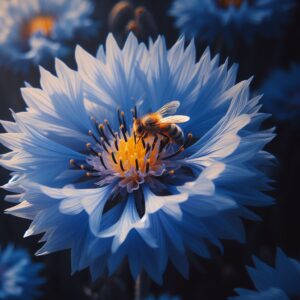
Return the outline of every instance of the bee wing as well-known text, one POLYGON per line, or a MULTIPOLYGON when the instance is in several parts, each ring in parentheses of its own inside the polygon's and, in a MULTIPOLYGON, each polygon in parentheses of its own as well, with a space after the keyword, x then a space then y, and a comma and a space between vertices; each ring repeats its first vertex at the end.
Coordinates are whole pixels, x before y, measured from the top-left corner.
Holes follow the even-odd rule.
POLYGON ((156 113, 161 114, 159 115, 171 114, 171 115, 176 113, 177 110, 180 105, 180 102, 178 101, 172 101, 168 103, 161 107, 156 113))
POLYGON ((172 116, 169 116, 162 119, 161 119, 159 123, 162 124, 169 124, 184 123, 190 120, 191 119, 187 116, 183 115, 176 115, 172 116))

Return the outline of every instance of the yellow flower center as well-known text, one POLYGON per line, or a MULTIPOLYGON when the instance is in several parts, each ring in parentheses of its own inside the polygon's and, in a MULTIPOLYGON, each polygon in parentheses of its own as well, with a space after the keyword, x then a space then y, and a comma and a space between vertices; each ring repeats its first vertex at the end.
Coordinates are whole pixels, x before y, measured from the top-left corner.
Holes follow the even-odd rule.
POLYGON ((50 36, 52 32, 54 25, 55 21, 54 17, 46 15, 40 15, 42 16, 37 16, 25 23, 22 30, 22 34, 21 34, 23 38, 27 39, 32 35, 37 32, 41 32, 44 36, 50 36))
POLYGON ((159 157, 159 146, 161 142, 161 138, 157 137, 149 137, 145 139, 140 139, 133 135, 120 138, 116 138, 113 143, 111 141, 111 146, 106 148, 109 150, 102 153, 104 163, 108 163, 108 167, 116 173, 122 178, 127 172, 131 171, 133 176, 139 176, 139 174, 146 174, 150 171, 156 171, 160 167, 162 163, 159 157))
POLYGON ((227 8, 231 5, 233 5, 237 7, 238 8, 240 7, 243 1, 244 0, 217 0, 218 5, 223 8, 227 8))

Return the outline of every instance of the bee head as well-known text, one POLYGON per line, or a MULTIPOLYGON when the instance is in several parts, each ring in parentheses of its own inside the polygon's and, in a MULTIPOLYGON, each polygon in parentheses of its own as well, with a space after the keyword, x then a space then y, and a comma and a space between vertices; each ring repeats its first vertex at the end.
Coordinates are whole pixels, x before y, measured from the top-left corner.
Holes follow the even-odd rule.
POLYGON ((140 119, 136 119, 134 123, 134 130, 138 136, 141 136, 143 133, 145 129, 143 124, 142 123, 140 119))

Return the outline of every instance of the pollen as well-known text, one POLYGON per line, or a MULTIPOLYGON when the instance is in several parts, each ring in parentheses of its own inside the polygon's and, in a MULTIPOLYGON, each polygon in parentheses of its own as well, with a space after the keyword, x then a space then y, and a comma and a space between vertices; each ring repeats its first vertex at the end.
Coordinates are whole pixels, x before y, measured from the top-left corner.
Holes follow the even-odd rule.
POLYGON ((49 37, 51 34, 54 26, 55 20, 56 19, 52 16, 46 15, 40 15, 42 16, 37 16, 26 22, 23 27, 22 30, 21 34, 24 39, 27 39, 35 33, 40 32, 45 36, 49 37))
POLYGON ((150 170, 154 171, 160 166, 161 162, 159 158, 159 142, 154 137, 150 137, 146 139, 139 139, 133 134, 130 136, 125 136, 117 140, 113 147, 109 149, 108 153, 105 153, 105 161, 109 162, 109 165, 111 169, 122 177, 129 172, 130 172, 134 175, 142 174, 146 175, 150 170))
POLYGON ((217 4, 222 8, 227 8, 231 5, 232 5, 238 8, 240 7, 243 1, 244 0, 217 0, 217 4))

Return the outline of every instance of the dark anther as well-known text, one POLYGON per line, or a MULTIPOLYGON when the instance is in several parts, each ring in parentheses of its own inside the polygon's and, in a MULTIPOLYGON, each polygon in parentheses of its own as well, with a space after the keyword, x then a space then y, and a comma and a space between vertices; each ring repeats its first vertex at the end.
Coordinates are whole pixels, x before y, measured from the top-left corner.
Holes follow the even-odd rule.
POLYGON ((125 141, 127 142, 128 140, 127 139, 126 132, 124 128, 124 127, 123 123, 120 127, 120 130, 123 135, 125 141))
POLYGON ((136 170, 137 172, 139 169, 139 165, 137 157, 135 160, 136 170))
POLYGON ((89 151, 95 155, 99 155, 98 154, 91 146, 91 143, 87 143, 86 146, 89 151))
POLYGON ((150 165, 150 159, 147 159, 146 166, 146 173, 150 172, 149 171, 150 165))
POLYGON ((124 172, 125 171, 122 160, 120 158, 120 166, 122 171, 124 172))
POLYGON ((111 155, 113 160, 115 164, 117 164, 117 160, 116 160, 114 152, 112 152, 111 155))
POLYGON ((119 125, 121 126, 122 125, 122 121, 121 116, 120 109, 118 109, 117 112, 119 125))
POLYGON ((110 133, 114 138, 115 136, 115 135, 108 121, 108 120, 105 119, 104 122, 108 129, 110 133))
POLYGON ((89 130, 88 133, 88 135, 93 137, 94 140, 98 143, 99 142, 95 135, 93 134, 92 130, 89 130))
POLYGON ((146 148, 146 146, 144 138, 140 139, 142 140, 143 147, 146 148))
POLYGON ((99 134, 100 132, 101 137, 103 137, 104 141, 110 146, 109 140, 108 139, 104 131, 104 126, 103 124, 99 124, 98 128, 99 130, 99 134))
POLYGON ((109 152, 106 146, 103 138, 101 136, 101 145, 108 154, 109 152))
POLYGON ((137 142, 136 138, 136 134, 137 133, 133 132, 134 137, 134 141, 135 145, 137 142))
POLYGON ((137 107, 135 105, 134 110, 134 116, 137 120, 137 107))
POLYGON ((116 150, 119 151, 118 142, 117 138, 115 138, 114 143, 116 150))
POLYGON ((99 158, 101 163, 103 167, 107 170, 107 168, 104 162, 102 155, 100 155, 99 158))

